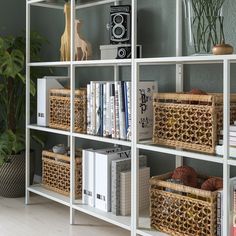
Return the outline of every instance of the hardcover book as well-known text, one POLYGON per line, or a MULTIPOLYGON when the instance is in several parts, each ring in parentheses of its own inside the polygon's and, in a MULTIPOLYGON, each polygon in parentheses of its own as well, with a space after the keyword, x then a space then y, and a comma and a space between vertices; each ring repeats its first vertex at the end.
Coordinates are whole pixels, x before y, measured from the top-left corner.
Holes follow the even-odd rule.
MULTIPOLYGON (((124 171, 128 171, 131 170, 131 158, 124 158, 126 159, 121 159, 112 161, 112 168, 111 166, 112 172, 112 213, 116 215, 120 215, 120 173, 124 171)), ((146 166, 147 164, 147 157, 143 155, 140 155, 139 160, 139 166, 142 167, 146 166)))
MULTIPOLYGON (((120 175, 121 182, 120 199, 120 212, 122 216, 127 216, 131 214, 131 171, 127 171, 125 172, 121 172, 120 175)), ((149 186, 150 172, 150 168, 148 167, 143 167, 139 169, 139 210, 148 209, 149 207, 149 186)))

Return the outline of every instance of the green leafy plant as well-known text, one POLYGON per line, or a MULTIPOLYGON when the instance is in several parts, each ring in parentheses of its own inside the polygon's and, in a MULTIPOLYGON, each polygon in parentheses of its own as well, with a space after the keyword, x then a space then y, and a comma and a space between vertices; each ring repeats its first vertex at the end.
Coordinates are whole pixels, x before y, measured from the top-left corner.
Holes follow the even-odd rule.
MULTIPOLYGON (((25 148, 25 85, 26 81, 25 72, 25 37, 22 35, 15 37, 0 37, 0 167, 7 159, 8 155, 13 155, 21 153, 25 148)), ((40 60, 39 54, 42 47, 46 40, 34 31, 31 35, 31 50, 30 52, 31 60, 36 61, 40 60)), ((38 76, 40 76, 40 71, 36 69, 31 70, 30 91, 31 96, 34 97, 36 92, 35 85, 35 81, 38 76)), ((43 145, 43 143, 40 137, 36 135, 32 135, 32 137, 43 145)), ((35 98, 30 100, 35 103, 35 98)))

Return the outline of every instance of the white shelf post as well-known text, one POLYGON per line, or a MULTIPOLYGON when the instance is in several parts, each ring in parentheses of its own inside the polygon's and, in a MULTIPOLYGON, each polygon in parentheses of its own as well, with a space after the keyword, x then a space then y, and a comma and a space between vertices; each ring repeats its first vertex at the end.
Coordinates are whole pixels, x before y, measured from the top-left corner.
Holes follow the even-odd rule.
POLYGON ((71 0, 71 29, 70 55, 70 87, 71 91, 70 98, 70 224, 75 224, 75 209, 72 207, 75 201, 75 137, 73 137, 74 127, 74 104, 75 84, 75 68, 73 64, 75 52, 75 45, 74 47, 75 41, 74 33, 75 19, 75 0, 71 0))
POLYGON ((30 202, 30 194, 28 190, 28 187, 30 187, 30 128, 29 130, 28 126, 30 123, 30 69, 29 65, 30 59, 30 4, 28 4, 26 0, 26 143, 25 164, 26 185, 25 194, 25 204, 29 204, 30 202))
MULTIPOLYGON (((176 56, 182 56, 182 0, 176 0, 176 56)), ((183 64, 176 64, 176 92, 182 92, 183 90, 183 64)), ((176 156, 176 167, 182 166, 183 164, 183 157, 179 156, 176 156)))
POLYGON ((223 209, 224 207, 223 216, 223 236, 228 236, 231 234, 230 227, 230 222, 229 218, 230 210, 230 205, 229 201, 230 197, 229 191, 230 191, 229 185, 230 173, 230 166, 228 165, 229 151, 229 135, 230 113, 230 61, 226 59, 224 60, 223 69, 223 110, 223 135, 224 139, 223 140, 223 209))
POLYGON ((136 56, 137 34, 137 0, 132 0, 132 6, 131 10, 132 14, 132 47, 131 51, 132 57, 131 82, 132 92, 131 96, 132 100, 132 109, 131 113, 132 115, 131 122, 132 126, 131 129, 132 134, 131 147, 132 158, 131 165, 131 218, 131 236, 137 236, 136 231, 138 227, 139 211, 139 188, 138 190, 139 182, 139 151, 137 147, 138 138, 137 111, 138 98, 137 91, 139 78, 138 73, 138 69, 136 61, 135 62, 136 56))

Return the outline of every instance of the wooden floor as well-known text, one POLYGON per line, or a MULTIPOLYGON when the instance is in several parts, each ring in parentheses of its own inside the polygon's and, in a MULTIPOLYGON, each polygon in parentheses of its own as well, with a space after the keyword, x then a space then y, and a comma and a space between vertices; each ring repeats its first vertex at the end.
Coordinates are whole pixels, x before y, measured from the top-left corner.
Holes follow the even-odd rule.
POLYGON ((72 226, 69 223, 69 208, 38 196, 32 196, 32 204, 28 206, 24 205, 24 198, 12 199, 0 198, 0 236, 71 236, 121 236, 127 236, 131 234, 127 231, 109 224, 105 222, 81 213, 76 213, 76 220, 79 224, 72 226))

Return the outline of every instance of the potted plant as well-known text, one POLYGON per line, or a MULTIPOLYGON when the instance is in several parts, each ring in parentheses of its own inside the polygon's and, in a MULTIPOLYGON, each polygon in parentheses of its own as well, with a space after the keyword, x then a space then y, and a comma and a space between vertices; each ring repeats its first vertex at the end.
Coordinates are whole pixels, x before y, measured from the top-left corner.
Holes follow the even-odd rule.
MULTIPOLYGON (((24 196, 25 182, 25 156, 24 152, 25 148, 25 84, 26 80, 25 75, 25 37, 20 35, 16 37, 0 37, 0 115, 0 195, 7 197, 17 197, 24 196)), ((38 33, 31 33, 31 59, 35 60, 39 60, 39 53, 45 40, 38 33)), ((32 70, 31 79, 31 96, 35 96, 35 84, 34 80, 39 75, 38 71, 32 70)), ((35 135, 31 135, 34 139, 43 144, 40 138, 35 135)), ((35 102, 33 98, 31 102, 35 102)))

